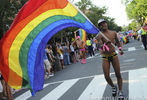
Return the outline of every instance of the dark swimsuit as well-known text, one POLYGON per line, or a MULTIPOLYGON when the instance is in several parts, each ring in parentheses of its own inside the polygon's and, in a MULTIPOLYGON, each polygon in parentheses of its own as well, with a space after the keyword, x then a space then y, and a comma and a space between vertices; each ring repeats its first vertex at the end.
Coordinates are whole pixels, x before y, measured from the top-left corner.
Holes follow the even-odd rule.
POLYGON ((102 54, 102 58, 105 60, 109 60, 107 61, 111 62, 113 61, 113 57, 117 56, 117 54, 118 53, 114 52, 110 54, 102 54))

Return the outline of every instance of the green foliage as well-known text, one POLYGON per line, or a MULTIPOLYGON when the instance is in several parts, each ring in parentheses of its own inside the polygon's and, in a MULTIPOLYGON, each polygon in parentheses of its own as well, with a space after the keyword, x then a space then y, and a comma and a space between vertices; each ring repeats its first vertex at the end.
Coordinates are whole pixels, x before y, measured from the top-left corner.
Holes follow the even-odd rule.
POLYGON ((0 40, 2 37, 9 28, 13 21, 16 15, 20 9, 27 0, 11 0, 11 3, 10 0, 1 0, 0 3, 1 1, 0 6, 0 33, 1 31, 0 36, 0 40))
POLYGON ((142 26, 144 22, 146 17, 147 17, 147 8, 146 10, 147 6, 147 0, 124 0, 126 7, 126 11, 129 18, 130 19, 132 19, 136 21, 142 26))
POLYGON ((90 6, 92 7, 90 8, 88 13, 86 13, 86 15, 94 25, 98 27, 98 23, 97 25, 98 20, 104 17, 104 13, 105 14, 107 9, 105 7, 101 8, 97 7, 93 5, 94 6, 90 6))
POLYGON ((128 30, 127 26, 123 26, 121 31, 124 32, 128 31, 128 30))
POLYGON ((135 20, 133 21, 129 24, 127 28, 128 30, 132 30, 137 31, 137 30, 140 26, 139 22, 138 24, 135 20))
POLYGON ((78 6, 78 7, 81 11, 85 13, 85 12, 88 8, 92 6, 92 4, 91 0, 82 0, 78 2, 74 5, 78 6))
POLYGON ((114 21, 114 19, 109 17, 105 16, 106 11, 107 13, 107 8, 105 7, 100 8, 95 5, 91 3, 91 0, 82 0, 77 3, 75 4, 79 7, 78 8, 82 10, 90 20, 97 28, 98 26, 98 24, 97 23, 99 19, 103 18, 107 21, 109 28, 109 29, 117 31, 121 31, 121 27, 118 26, 114 21))
POLYGON ((21 0, 21 4, 23 5, 29 0, 21 0))

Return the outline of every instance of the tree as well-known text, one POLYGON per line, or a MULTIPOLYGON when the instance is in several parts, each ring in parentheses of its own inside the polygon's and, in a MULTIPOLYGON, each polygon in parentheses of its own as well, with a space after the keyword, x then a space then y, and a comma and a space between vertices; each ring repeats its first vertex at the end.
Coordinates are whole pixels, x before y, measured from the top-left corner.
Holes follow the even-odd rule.
POLYGON ((139 26, 142 26, 144 22, 147 15, 147 8, 146 10, 147 6, 147 1, 145 0, 122 0, 125 2, 127 15, 128 15, 129 19, 132 19, 136 21, 141 25, 139 26))
POLYGON ((29 0, 21 0, 21 4, 23 5, 29 0))
POLYGON ((84 11, 84 12, 86 15, 95 26, 98 27, 98 23, 97 23, 99 19, 103 18, 107 21, 109 28, 109 29, 117 31, 121 31, 121 27, 117 25, 114 21, 114 19, 109 17, 105 16, 106 11, 107 13, 107 8, 105 7, 100 8, 93 4, 92 3, 90 0, 82 0, 80 1, 76 4, 78 7, 79 8, 83 11, 84 11))
POLYGON ((3 36, 4 29, 4 25, 3 21, 4 23, 3 18, 5 14, 4 10, 6 9, 3 9, 7 6, 8 2, 8 0, 1 0, 0 7, 0 40, 3 36))
POLYGON ((79 9, 84 13, 86 13, 86 11, 92 4, 91 0, 82 0, 78 2, 74 5, 78 6, 79 9))
POLYGON ((133 21, 129 24, 127 28, 129 29, 127 30, 132 30, 137 31, 137 28, 138 30, 140 25, 134 20, 135 21, 133 21))
POLYGON ((1 1, 0 6, 0 40, 2 38, 5 33, 9 28, 13 21, 16 15, 20 9, 27 0, 1 0, 0 3, 1 1))
POLYGON ((100 8, 94 5, 92 5, 90 9, 89 7, 89 11, 90 12, 86 13, 86 15, 95 26, 98 27, 98 23, 97 23, 100 18, 104 18, 104 14, 106 13, 107 9, 104 7, 100 8))

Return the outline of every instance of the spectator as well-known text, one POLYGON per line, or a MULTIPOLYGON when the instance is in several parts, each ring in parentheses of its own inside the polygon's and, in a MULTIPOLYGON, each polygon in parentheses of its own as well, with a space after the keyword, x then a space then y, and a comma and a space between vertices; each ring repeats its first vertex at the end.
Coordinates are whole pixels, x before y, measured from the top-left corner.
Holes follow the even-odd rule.
POLYGON ((61 65, 61 68, 64 69, 65 68, 64 63, 63 50, 62 46, 60 45, 62 44, 57 44, 57 52, 59 53, 59 57, 61 65))
POLYGON ((49 78, 50 72, 50 70, 51 66, 47 56, 48 49, 46 45, 46 47, 44 51, 44 62, 45 74, 45 78, 49 78))
POLYGON ((71 57, 71 61, 74 63, 76 63, 75 56, 75 51, 73 45, 74 44, 70 44, 70 48, 71 52, 70 53, 71 57))
POLYGON ((95 55, 93 50, 92 43, 90 39, 89 38, 86 42, 86 44, 88 48, 88 52, 90 55, 90 56, 94 55, 93 56, 95 55))
POLYGON ((52 73, 50 74, 54 76, 55 68, 54 64, 55 60, 54 61, 55 58, 53 54, 52 47, 50 44, 48 47, 48 58, 50 62, 51 66, 50 72, 52 73))
POLYGON ((140 30, 142 41, 143 45, 145 50, 147 50, 147 31, 146 26, 147 28, 147 23, 144 23, 144 24, 140 30))
POLYGON ((79 62, 79 58, 80 58, 79 54, 79 50, 75 42, 74 43, 74 39, 71 44, 73 45, 74 49, 75 61, 75 62, 79 62))
POLYGON ((93 42, 92 44, 93 48, 94 53, 96 51, 96 47, 95 38, 93 38, 92 40, 93 42))
POLYGON ((69 65, 70 63, 69 50, 69 46, 70 45, 66 44, 66 42, 64 42, 62 48, 63 46, 63 50, 64 62, 65 65, 69 65))
POLYGON ((3 90, 3 95, 1 99, 0 97, 0 99, 5 100, 13 100, 13 98, 10 86, 8 85, 1 74, 1 71, 0 74, 0 80, 2 84, 3 90))
POLYGON ((53 65, 55 69, 53 70, 57 71, 61 70, 61 66, 59 54, 57 51, 58 51, 58 47, 54 44, 56 43, 52 43, 52 49, 54 57, 55 63, 54 61, 53 65))
POLYGON ((77 46, 76 44, 75 49, 76 47, 75 51, 76 55, 75 58, 76 56, 76 61, 79 62, 80 60, 80 52, 78 47, 77 46))

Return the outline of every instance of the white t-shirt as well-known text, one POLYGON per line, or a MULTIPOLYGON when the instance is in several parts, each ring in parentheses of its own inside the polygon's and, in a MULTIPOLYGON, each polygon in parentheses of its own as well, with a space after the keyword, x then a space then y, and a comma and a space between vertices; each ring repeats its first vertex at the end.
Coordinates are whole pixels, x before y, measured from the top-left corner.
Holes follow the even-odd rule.
POLYGON ((74 48, 71 44, 70 47, 70 48, 72 52, 74 52, 74 48))

